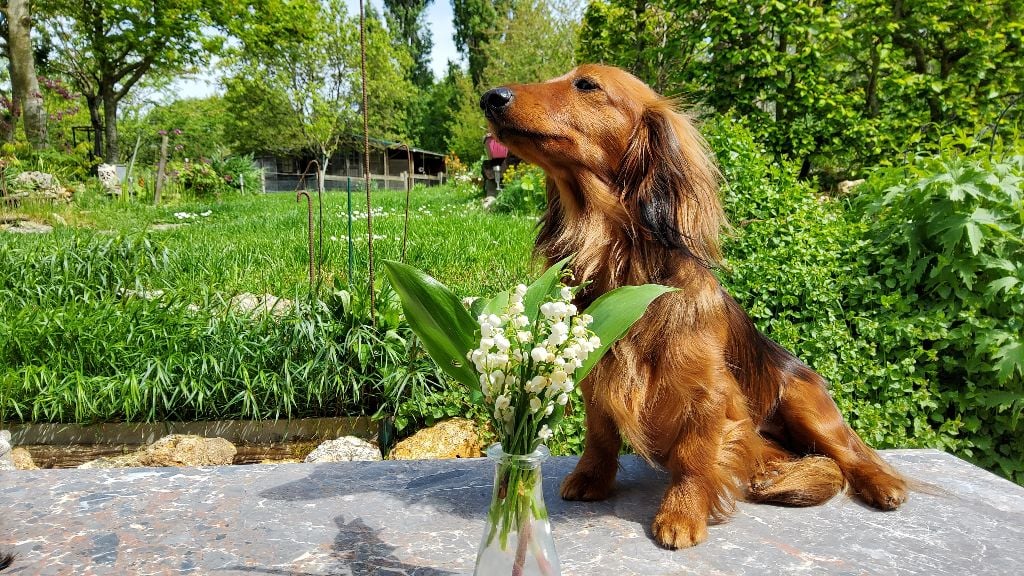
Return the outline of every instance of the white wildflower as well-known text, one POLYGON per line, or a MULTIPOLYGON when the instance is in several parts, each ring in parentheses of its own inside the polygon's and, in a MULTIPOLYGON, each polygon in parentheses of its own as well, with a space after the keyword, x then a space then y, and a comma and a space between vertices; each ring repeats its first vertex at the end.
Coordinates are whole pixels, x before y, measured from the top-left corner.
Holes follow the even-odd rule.
POLYGON ((567 404, 568 400, 568 395, 565 393, 563 393, 558 396, 557 400, 558 404, 563 406, 567 404))
POLYGON ((534 396, 530 400, 530 413, 536 413, 541 410, 542 404, 541 400, 538 397, 534 396))
POLYGON ((494 343, 497 349, 502 352, 506 352, 510 347, 510 343, 508 339, 502 334, 496 334, 494 338, 494 343))
POLYGON ((562 300, 568 301, 572 299, 572 292, 570 288, 566 286, 563 286, 560 291, 560 296, 562 300))
POLYGON ((541 347, 535 347, 531 352, 531 356, 534 362, 543 362, 547 361, 549 354, 545 348, 541 347))
POLYGON ((545 423, 541 428, 537 436, 542 442, 546 442, 553 434, 550 428, 545 423))
POLYGON ((510 408, 510 400, 506 395, 502 394, 503 395, 499 395, 495 401, 495 408, 496 412, 503 412, 510 408))

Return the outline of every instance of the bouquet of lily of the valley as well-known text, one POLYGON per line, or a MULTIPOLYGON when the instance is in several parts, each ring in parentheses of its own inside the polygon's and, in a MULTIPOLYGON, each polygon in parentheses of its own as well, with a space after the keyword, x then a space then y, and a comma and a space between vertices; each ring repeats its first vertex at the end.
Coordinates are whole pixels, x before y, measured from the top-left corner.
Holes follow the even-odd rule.
POLYGON ((500 443, 487 452, 497 459, 494 493, 477 565, 477 574, 497 574, 510 571, 492 564, 507 557, 511 574, 522 574, 532 566, 538 574, 558 574, 558 565, 541 493, 540 461, 546 453, 542 445, 555 433, 573 389, 618 339, 641 317, 652 300, 672 289, 656 285, 622 287, 604 294, 582 312, 573 303, 576 289, 564 284, 566 259, 550 268, 530 286, 520 285, 489 299, 477 299, 468 309, 455 294, 419 270, 394 262, 386 262, 388 275, 402 300, 406 318, 430 355, 447 374, 468 387, 487 410, 500 443))

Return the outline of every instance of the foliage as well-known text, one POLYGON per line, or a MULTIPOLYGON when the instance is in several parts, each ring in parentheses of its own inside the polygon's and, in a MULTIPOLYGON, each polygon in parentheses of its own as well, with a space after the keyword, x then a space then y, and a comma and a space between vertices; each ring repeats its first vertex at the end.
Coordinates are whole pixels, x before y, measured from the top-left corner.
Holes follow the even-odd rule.
POLYGON ((546 207, 546 178, 543 171, 538 167, 524 163, 517 166, 510 166, 502 178, 502 189, 498 194, 495 204, 495 211, 509 213, 528 213, 533 214, 540 213, 546 207))
POLYGON ((580 34, 578 59, 613 63, 631 70, 657 90, 670 95, 686 94, 720 113, 747 117, 757 138, 773 155, 799 163, 801 177, 809 176, 815 167, 830 178, 843 178, 920 143, 934 150, 942 135, 995 123, 1005 111, 1004 123, 1020 122, 1019 87, 1024 84, 1024 22, 1017 0, 954 6, 939 1, 893 3, 869 0, 839 3, 797 2, 750 2, 661 0, 648 1, 598 0, 588 5, 580 34))
POLYGON ((178 158, 194 160, 210 157, 227 152, 228 137, 227 128, 228 119, 226 103, 220 95, 206 98, 186 98, 151 107, 135 122, 121 122, 121 135, 126 143, 126 156, 130 156, 138 139, 139 145, 136 164, 156 165, 159 160, 160 131, 173 132, 173 155, 178 158))
POLYGON ((55 41, 53 66, 85 96, 96 138, 94 153, 112 164, 120 160, 117 124, 118 105, 142 78, 180 73, 190 68, 204 64, 219 43, 208 34, 211 27, 229 20, 237 4, 194 0, 156 1, 150 3, 116 0, 102 0, 94 2, 76 2, 68 0, 44 0, 37 3, 37 14, 44 15, 44 26, 55 41))
POLYGON ((73 182, 85 180, 95 168, 98 162, 92 157, 89 143, 83 142, 76 147, 68 151, 63 151, 53 148, 34 149, 26 143, 12 144, 5 144, 1 155, 2 160, 9 169, 8 176, 25 171, 40 171, 52 174, 57 177, 62 184, 67 185, 73 182))
POLYGON ((446 143, 448 152, 452 153, 468 162, 472 162, 484 157, 483 139, 486 132, 486 122, 479 108, 480 92, 475 88, 468 75, 460 71, 456 72, 449 69, 449 76, 452 80, 454 95, 450 121, 444 126, 448 134, 446 143))
MULTIPOLYGON (((0 401, 3 420, 88 421, 288 417, 346 414, 393 416, 397 429, 407 431, 432 420, 435 414, 473 414, 463 391, 440 378, 400 316, 397 299, 386 285, 378 286, 377 327, 369 326, 365 277, 365 209, 356 196, 355 238, 357 274, 350 285, 344 274, 345 242, 336 239, 346 231, 344 194, 325 195, 324 264, 328 291, 311 302, 306 273, 305 212, 290 195, 222 196, 217 202, 197 201, 159 207, 108 199, 100 194, 84 194, 71 206, 22 206, 24 215, 53 224, 56 232, 43 236, 0 235, 0 401), (253 317, 231 309, 227 300, 239 292, 284 294, 298 305, 279 309, 282 315, 253 317), (147 231, 154 222, 189 222, 169 232, 147 231), (175 219, 173 212, 211 213, 188 220, 175 219)), ((461 290, 482 286, 493 290, 525 276, 531 223, 481 212, 447 189, 415 189, 413 196, 408 256, 461 290), (495 256, 490 243, 525 247, 495 256), (467 248, 455 230, 464 231, 475 246, 467 248)), ((404 193, 381 192, 375 195, 375 248, 382 257, 396 258, 401 254, 404 193)))
POLYGON ((876 447, 932 446, 952 450, 1021 483, 1024 458, 1019 441, 1018 422, 1022 408, 1021 305, 1021 160, 1011 153, 1005 160, 989 161, 983 152, 921 156, 905 167, 877 171, 850 200, 823 197, 796 177, 797 166, 772 163, 745 127, 719 119, 706 130, 724 172, 726 208, 737 229, 725 244, 729 267, 721 278, 761 329, 831 380, 833 396, 855 429, 876 447))
POLYGON ((1019 482, 1024 481, 1024 447, 1020 442, 1020 417, 1024 409, 1024 207, 1024 156, 1018 154, 996 161, 983 152, 965 154, 949 150, 940 155, 919 157, 906 167, 883 170, 871 176, 857 201, 873 229, 863 253, 869 264, 870 279, 861 286, 862 298, 884 298, 893 303, 894 321, 909 324, 924 332, 918 345, 930 352, 919 356, 917 372, 933 379, 941 391, 945 419, 961 422, 965 434, 964 455, 1019 482))
POLYGON ((176 178, 193 197, 199 199, 206 199, 220 195, 225 183, 208 161, 199 161, 185 162, 178 165, 176 178))
POLYGON ((452 0, 453 14, 453 23, 455 34, 455 42, 458 49, 468 59, 468 71, 473 85, 481 85, 483 71, 487 65, 489 54, 485 47, 490 31, 494 29, 500 14, 507 11, 509 0, 452 0))
MULTIPOLYGON (((255 31, 242 37, 244 44, 231 57, 232 75, 226 82, 227 92, 225 98, 232 118, 231 127, 241 152, 315 152, 325 171, 327 161, 344 141, 354 139, 362 130, 361 112, 362 102, 358 19, 348 15, 344 2, 337 0, 320 3, 282 0, 292 15, 304 22, 302 33, 282 39, 276 36, 278 30, 255 31)), ((404 141, 408 134, 408 119, 405 112, 417 92, 406 77, 412 59, 404 48, 395 49, 388 31, 372 11, 366 18, 366 50, 367 86, 370 133, 375 138, 404 141)))
POLYGON ((508 0, 507 15, 500 14, 483 45, 483 51, 488 55, 486 65, 481 72, 477 86, 482 90, 503 84, 537 82, 562 75, 574 66, 574 44, 576 33, 576 25, 570 14, 560 14, 555 12, 556 5, 550 0, 508 0))
POLYGON ((830 381, 834 398, 849 422, 868 443, 877 447, 956 446, 956 423, 936 422, 940 400, 936 382, 920 376, 914 369, 915 358, 893 350, 916 333, 914 325, 888 325, 883 330, 876 325, 886 319, 879 301, 851 302, 850 294, 867 276, 856 250, 863 248, 866 225, 847 215, 842 202, 821 196, 811 186, 797 179, 797 166, 776 164, 755 141, 749 128, 723 119, 708 125, 705 132, 718 157, 725 179, 724 196, 726 210, 736 229, 725 241, 726 267, 720 278, 762 331, 787 348, 830 381))
POLYGON ((401 298, 403 312, 438 368, 463 385, 475 401, 482 402, 506 454, 529 455, 550 438, 559 424, 576 382, 582 381, 610 349, 644 313, 652 300, 674 289, 656 285, 626 286, 607 292, 580 314, 572 304, 573 290, 562 283, 568 258, 548 268, 531 286, 520 284, 489 299, 476 299, 470 312, 450 289, 416 268, 393 261, 384 262, 388 276, 401 298))
POLYGON ((412 64, 408 69, 408 79, 415 85, 423 89, 430 87, 434 82, 433 72, 430 67, 430 55, 433 44, 430 28, 426 24, 426 9, 433 0, 384 0, 386 21, 396 46, 400 46, 408 51, 412 64))
POLYGON ((438 387, 429 363, 411 361, 408 352, 408 329, 402 326, 394 300, 385 291, 379 301, 378 326, 370 326, 364 297, 338 290, 326 299, 254 317, 234 309, 215 294, 205 293, 196 305, 190 305, 185 294, 144 295, 142 287, 153 270, 169 265, 168 249, 143 237, 96 238, 82 242, 76 241, 50 258, 33 260, 22 250, 8 246, 0 247, 0 258, 4 263, 0 289, 3 294, 0 357, 5 368, 0 375, 0 419, 69 422, 239 418, 279 418, 312 415, 393 412, 415 385, 438 387))

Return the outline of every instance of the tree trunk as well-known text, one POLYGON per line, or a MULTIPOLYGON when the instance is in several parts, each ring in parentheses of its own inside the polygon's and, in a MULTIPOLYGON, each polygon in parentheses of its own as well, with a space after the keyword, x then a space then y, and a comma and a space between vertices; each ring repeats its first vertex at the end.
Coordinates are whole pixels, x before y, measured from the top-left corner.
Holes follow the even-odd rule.
POLYGON ((9 0, 7 8, 8 42, 10 58, 11 79, 16 112, 20 109, 23 115, 23 124, 27 140, 37 149, 44 148, 47 142, 46 115, 36 73, 30 34, 32 23, 28 0, 9 0))
POLYGON ((867 118, 875 118, 879 115, 880 107, 878 97, 878 78, 880 67, 880 52, 879 47, 880 41, 873 41, 870 50, 870 62, 867 77, 867 84, 865 90, 865 107, 867 118))
POLYGON ((94 158, 99 158, 103 157, 103 125, 99 107, 100 103, 98 97, 86 94, 87 105, 89 110, 90 122, 92 129, 93 145, 93 149, 92 153, 94 158))
POLYGON ((101 91, 103 103, 103 113, 105 148, 105 152, 103 156, 106 163, 111 164, 117 164, 119 156, 119 148, 117 128, 117 108, 118 102, 114 90, 113 81, 108 85, 103 87, 101 91))

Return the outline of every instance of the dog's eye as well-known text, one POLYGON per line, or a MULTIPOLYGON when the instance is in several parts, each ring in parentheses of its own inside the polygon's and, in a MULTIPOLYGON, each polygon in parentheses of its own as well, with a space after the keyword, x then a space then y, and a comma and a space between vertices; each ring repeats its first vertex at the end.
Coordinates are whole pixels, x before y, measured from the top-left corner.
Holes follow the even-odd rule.
POLYGON ((581 77, 574 80, 573 85, 577 90, 585 92, 599 90, 600 86, 588 78, 581 77))

